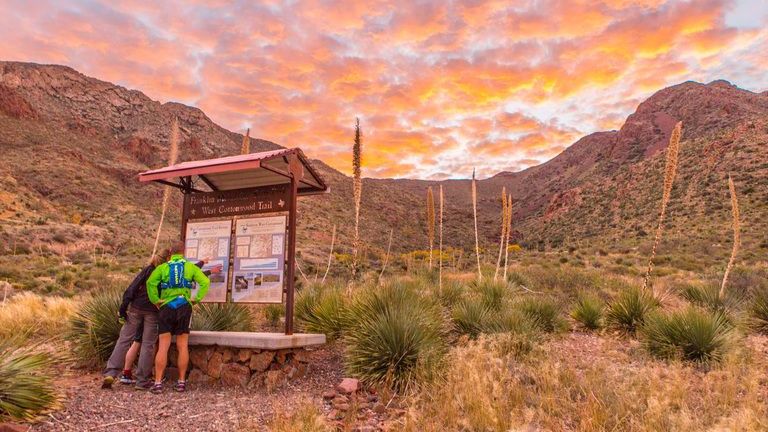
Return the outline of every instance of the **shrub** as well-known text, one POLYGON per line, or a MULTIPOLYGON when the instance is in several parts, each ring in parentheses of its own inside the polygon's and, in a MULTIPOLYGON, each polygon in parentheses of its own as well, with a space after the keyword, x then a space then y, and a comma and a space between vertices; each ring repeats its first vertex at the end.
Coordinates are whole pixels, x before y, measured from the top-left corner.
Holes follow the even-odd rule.
POLYGON ((496 282, 490 279, 485 279, 481 281, 473 281, 470 285, 471 289, 478 295, 482 305, 486 308, 492 311, 499 311, 502 307, 507 295, 509 292, 509 288, 507 284, 502 282, 496 282))
POLYGON ((253 322, 253 317, 249 308, 240 304, 224 303, 220 304, 206 303, 202 303, 194 308, 190 328, 194 330, 219 331, 253 331, 254 327, 253 322))
POLYGON ((461 301, 451 310, 451 316, 454 327, 459 334, 463 335, 467 335, 471 338, 476 338, 480 334, 488 331, 490 322, 493 312, 486 305, 474 298, 469 298, 461 301))
POLYGON ((725 292, 725 296, 721 299, 719 295, 720 286, 712 283, 687 283, 682 285, 678 288, 682 297, 694 305, 703 307, 713 311, 734 312, 742 307, 745 298, 741 292, 732 289, 725 292))
POLYGON ((595 330, 602 327, 603 315, 603 303, 596 297, 583 293, 578 296, 575 306, 571 312, 571 317, 579 323, 585 328, 591 330, 595 330))
POLYGON ((14 339, 4 339, 0 344, 0 417, 9 417, 16 420, 31 420, 41 412, 52 408, 58 403, 58 399, 50 370, 54 363, 54 359, 47 353, 38 351, 36 346, 18 347, 14 339))
POLYGON ((751 327, 757 331, 764 334, 768 334, 768 289, 761 289, 756 291, 749 308, 749 312, 751 327))
POLYGON ((362 292, 349 309, 351 323, 346 341, 347 345, 346 367, 351 374, 360 378, 364 383, 372 385, 386 385, 398 391, 405 391, 421 382, 429 380, 440 365, 446 349, 444 325, 439 307, 402 284, 395 283, 380 287, 372 287, 362 292))
POLYGON ((455 281, 444 281, 442 287, 434 285, 434 295, 441 305, 448 308, 452 308, 461 301, 464 294, 464 285, 455 281))
POLYGON ((282 304, 268 304, 264 309, 264 316, 268 323, 272 326, 276 326, 280 323, 280 318, 285 315, 285 306, 282 304))
POLYGON ((535 327, 544 332, 550 333, 561 330, 565 327, 565 323, 560 316, 560 307, 553 301, 547 298, 535 297, 527 297, 518 303, 517 306, 522 313, 532 322, 535 327))
POLYGON ((632 287, 622 291, 616 300, 609 304, 606 314, 606 322, 611 327, 625 332, 629 334, 634 334, 638 328, 642 325, 648 313, 658 307, 659 303, 648 290, 642 290, 636 287, 632 287))
POLYGON ((333 340, 341 336, 343 332, 347 327, 347 299, 341 287, 313 285, 302 290, 297 297, 295 308, 295 314, 296 318, 306 331, 325 334, 329 340, 333 340))
POLYGON ((685 360, 706 363, 720 361, 729 348, 732 337, 733 328, 723 313, 702 310, 694 307, 668 314, 650 314, 640 331, 641 338, 644 346, 652 355, 662 358, 681 358, 685 360))
POLYGON ((67 337, 73 344, 72 349, 75 356, 87 364, 94 365, 104 361, 110 356, 120 333, 121 325, 118 319, 118 310, 121 303, 121 294, 116 288, 109 288, 86 300, 70 320, 70 327, 67 337))

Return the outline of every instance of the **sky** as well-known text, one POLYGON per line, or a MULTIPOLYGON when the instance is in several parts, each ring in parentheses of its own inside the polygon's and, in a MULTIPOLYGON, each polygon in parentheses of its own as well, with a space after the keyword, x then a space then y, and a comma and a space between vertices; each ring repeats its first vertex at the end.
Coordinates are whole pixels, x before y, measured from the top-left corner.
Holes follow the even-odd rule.
POLYGON ((724 79, 751 91, 768 90, 768 0, 429 0, 354 0, 178 1, 48 1, 0 0, 0 59, 68 65, 90 76, 140 90, 155 100, 180 102, 199 107, 215 122, 227 128, 291 147, 301 147, 311 158, 319 158, 345 173, 351 172, 351 151, 355 118, 359 116, 363 135, 363 174, 368 177, 467 178, 476 167, 481 178, 503 171, 516 171, 549 160, 586 133, 619 128, 641 101, 663 87, 689 80, 703 82, 724 79))

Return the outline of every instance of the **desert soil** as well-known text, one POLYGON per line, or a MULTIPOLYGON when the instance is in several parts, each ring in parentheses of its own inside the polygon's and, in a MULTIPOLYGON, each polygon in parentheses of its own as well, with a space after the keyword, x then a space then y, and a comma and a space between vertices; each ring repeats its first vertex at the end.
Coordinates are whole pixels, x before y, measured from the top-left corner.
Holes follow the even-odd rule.
POLYGON ((270 393, 264 388, 252 389, 226 388, 216 385, 190 383, 186 393, 175 393, 168 383, 163 394, 156 395, 116 382, 112 390, 101 390, 101 374, 91 371, 65 370, 59 384, 64 391, 66 398, 62 408, 50 414, 40 422, 32 426, 31 431, 161 431, 200 431, 267 430, 267 424, 276 412, 290 412, 293 404, 305 399, 321 400, 322 393, 335 387, 342 379, 341 351, 338 347, 329 346, 312 352, 310 372, 304 377, 290 382, 282 388, 270 393))

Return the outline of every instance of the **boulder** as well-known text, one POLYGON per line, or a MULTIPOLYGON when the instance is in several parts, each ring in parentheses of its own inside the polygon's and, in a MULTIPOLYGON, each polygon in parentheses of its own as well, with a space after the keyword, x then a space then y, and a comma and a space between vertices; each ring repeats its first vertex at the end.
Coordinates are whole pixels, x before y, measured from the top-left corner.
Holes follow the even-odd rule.
POLYGON ((188 374, 187 381, 191 383, 205 383, 209 381, 209 378, 202 370, 195 368, 188 374))
POLYGON ((250 350, 246 349, 239 349, 237 357, 237 361, 241 363, 246 363, 250 361, 251 355, 252 355, 250 350))
POLYGON ((190 362, 193 366, 202 370, 207 370, 207 366, 208 360, 212 352, 211 348, 191 348, 189 354, 190 358, 190 362))
POLYGON ((332 390, 330 390, 322 393, 322 398, 325 400, 330 400, 334 399, 337 395, 336 391, 332 390))
POLYGON ((232 361, 234 357, 233 350, 228 348, 227 348, 223 350, 222 355, 223 356, 222 361, 224 363, 228 363, 232 361))
POLYGON ((265 375, 264 382, 266 386, 268 391, 272 391, 282 386, 288 382, 285 375, 282 371, 278 370, 269 370, 265 375))
POLYGON ((217 352, 212 354, 208 362, 206 371, 209 376, 214 378, 218 378, 220 377, 223 364, 223 355, 217 352))
POLYGON ((293 354, 293 358, 294 362, 308 363, 310 361, 309 356, 309 351, 302 349, 297 349, 293 354))
POLYGON ((352 378, 344 378, 341 382, 336 388, 340 393, 345 394, 350 394, 354 393, 358 390, 359 386, 359 380, 352 378))
POLYGON ((275 351, 264 351, 264 352, 253 354, 251 355, 249 366, 252 371, 261 372, 266 371, 269 367, 273 360, 275 356, 275 351))
POLYGON ((222 384, 228 386, 235 386, 246 387, 251 377, 250 369, 246 366, 235 363, 227 363, 222 367, 220 377, 222 384))

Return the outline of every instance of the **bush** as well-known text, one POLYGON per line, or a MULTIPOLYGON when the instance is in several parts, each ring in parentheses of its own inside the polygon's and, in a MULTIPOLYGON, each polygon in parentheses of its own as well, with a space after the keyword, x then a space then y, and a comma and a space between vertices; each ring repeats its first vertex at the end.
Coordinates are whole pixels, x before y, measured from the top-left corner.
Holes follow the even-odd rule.
POLYGON ((118 320, 118 312, 121 301, 121 292, 114 288, 109 288, 86 300, 70 320, 70 327, 67 337, 72 343, 73 354, 87 364, 94 365, 106 361, 111 354, 119 335, 122 326, 118 320))
POLYGON ((448 281, 444 280, 441 288, 435 284, 433 294, 443 307, 451 308, 458 304, 462 299, 465 289, 461 283, 454 281, 448 281))
POLYGON ((253 331, 254 327, 253 322, 253 317, 249 308, 240 304, 224 303, 220 304, 206 303, 202 303, 194 308, 190 328, 194 330, 219 331, 253 331))
POLYGON ((507 284, 502 282, 496 282, 491 279, 485 279, 481 281, 474 281, 470 284, 470 288, 478 295, 482 305, 489 310, 494 311, 499 311, 502 307, 509 291, 509 288, 507 284))
POLYGON ((644 346, 652 355, 662 358, 681 358, 685 360, 706 363, 720 361, 729 348, 732 337, 733 329, 728 320, 722 312, 705 311, 694 307, 668 314, 650 314, 640 331, 641 338, 644 346))
POLYGON ((346 367, 350 374, 358 377, 365 383, 371 385, 386 385, 398 391, 405 391, 421 382, 430 380, 441 363, 446 350, 444 324, 439 306, 420 296, 413 290, 401 284, 395 283, 380 287, 372 287, 361 293, 351 306, 349 312, 351 323, 346 341, 347 345, 346 367))
POLYGON ((761 289, 756 291, 750 305, 749 309, 750 323, 752 328, 761 333, 768 334, 768 289, 761 289))
POLYGON ((527 297, 518 303, 517 306, 522 313, 528 318, 535 327, 544 332, 550 333, 561 330, 565 328, 565 323, 560 316, 561 309, 555 302, 549 299, 538 297, 527 297))
POLYGON ((575 305, 571 313, 571 317, 579 323, 585 328, 591 330, 595 330, 602 327, 603 315, 603 302, 596 298, 596 297, 583 293, 578 296, 578 297, 575 305))
POLYGON ((606 314, 606 322, 611 327, 625 332, 629 334, 635 334, 636 330, 642 325, 647 315, 659 306, 659 302, 648 292, 635 287, 631 287, 622 291, 616 300, 609 304, 606 314))
POLYGON ((5 339, 0 344, 0 417, 9 417, 15 420, 33 420, 40 412, 53 408, 58 402, 58 398, 50 369, 54 363, 54 359, 48 354, 44 352, 38 352, 36 346, 18 347, 13 339, 5 339))
POLYGON ((731 289, 726 289, 724 298, 721 299, 719 295, 720 285, 713 283, 696 284, 694 283, 688 283, 682 285, 678 288, 682 297, 694 305, 703 307, 713 311, 734 312, 742 307, 745 298, 741 292, 731 289))
POLYGON ((299 292, 295 305, 295 316, 301 326, 308 332, 325 334, 329 340, 338 339, 347 327, 347 299, 341 287, 312 285, 299 292))
POLYGON ((471 338, 477 338, 481 333, 488 332, 491 319, 493 312, 481 302, 476 299, 470 298, 461 301, 451 310, 451 316, 454 327, 459 334, 468 336, 471 338))
POLYGON ((273 327, 278 325, 281 317, 285 315, 285 304, 268 304, 264 309, 264 316, 268 323, 273 327))

